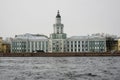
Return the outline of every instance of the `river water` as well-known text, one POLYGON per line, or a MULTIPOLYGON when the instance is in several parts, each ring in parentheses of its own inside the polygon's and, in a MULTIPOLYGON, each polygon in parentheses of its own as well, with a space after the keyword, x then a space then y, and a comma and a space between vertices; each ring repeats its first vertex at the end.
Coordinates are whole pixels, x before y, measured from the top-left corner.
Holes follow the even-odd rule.
POLYGON ((0 57, 0 80, 120 80, 120 57, 0 57))

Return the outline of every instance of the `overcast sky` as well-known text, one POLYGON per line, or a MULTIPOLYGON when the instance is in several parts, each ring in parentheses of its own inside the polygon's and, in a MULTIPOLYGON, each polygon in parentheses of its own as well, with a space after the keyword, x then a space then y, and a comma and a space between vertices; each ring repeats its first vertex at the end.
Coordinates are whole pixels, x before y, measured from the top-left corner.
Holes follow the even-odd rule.
POLYGON ((78 36, 91 34, 96 33, 107 33, 116 35, 120 36, 120 0, 0 0, 0 36, 3 37, 14 37, 15 35, 29 33, 36 34, 34 33, 40 34, 44 34, 48 36, 49 36, 49 34, 53 32, 53 25, 55 22, 55 18, 57 14, 57 9, 58 11, 59 9, 62 20, 63 25, 64 23, 64 32, 67 33, 68 36, 78 36))

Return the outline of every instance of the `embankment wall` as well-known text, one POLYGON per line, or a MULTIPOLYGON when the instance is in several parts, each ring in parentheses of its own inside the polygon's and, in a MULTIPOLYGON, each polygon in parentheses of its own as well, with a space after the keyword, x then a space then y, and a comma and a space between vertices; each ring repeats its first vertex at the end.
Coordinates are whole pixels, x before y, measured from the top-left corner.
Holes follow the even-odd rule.
POLYGON ((104 56, 102 57, 107 56, 120 56, 120 55, 119 51, 118 53, 110 53, 104 52, 106 53, 0 53, 0 57, 89 57, 89 56, 91 57, 94 56, 92 57, 96 56, 94 57, 99 56, 104 56))

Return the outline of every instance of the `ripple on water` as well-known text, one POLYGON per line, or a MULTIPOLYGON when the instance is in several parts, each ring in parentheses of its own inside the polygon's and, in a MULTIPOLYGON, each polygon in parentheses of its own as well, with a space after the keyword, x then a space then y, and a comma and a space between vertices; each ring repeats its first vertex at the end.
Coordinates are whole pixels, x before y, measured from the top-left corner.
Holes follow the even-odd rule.
POLYGON ((119 80, 120 78, 120 58, 118 57, 33 57, 35 58, 29 57, 24 57, 18 58, 12 57, 6 58, 8 57, 1 57, 0 60, 0 80, 119 80))

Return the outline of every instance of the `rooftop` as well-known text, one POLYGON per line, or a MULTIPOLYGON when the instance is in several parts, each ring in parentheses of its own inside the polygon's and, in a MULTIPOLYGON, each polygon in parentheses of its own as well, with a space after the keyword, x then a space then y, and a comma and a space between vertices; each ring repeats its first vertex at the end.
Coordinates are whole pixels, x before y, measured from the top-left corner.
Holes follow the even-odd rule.
POLYGON ((33 34, 25 33, 27 34, 20 35, 16 35, 15 38, 18 39, 47 39, 49 38, 45 35, 39 34, 33 34))

